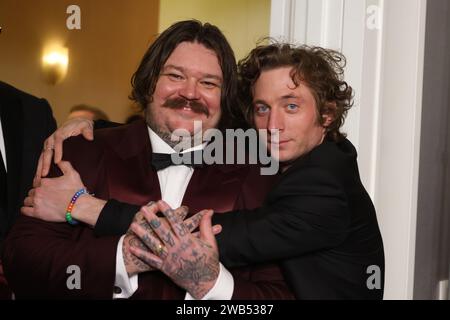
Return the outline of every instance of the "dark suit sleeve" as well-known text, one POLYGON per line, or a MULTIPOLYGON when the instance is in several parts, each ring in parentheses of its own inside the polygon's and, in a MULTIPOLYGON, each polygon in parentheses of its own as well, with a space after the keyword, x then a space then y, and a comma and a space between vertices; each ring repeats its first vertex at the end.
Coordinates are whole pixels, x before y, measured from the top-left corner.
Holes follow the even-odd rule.
MULTIPOLYGON (((108 237, 96 238, 92 229, 82 226, 72 226, 65 223, 51 223, 24 216, 20 216, 5 241, 3 256, 5 274, 13 290, 18 298, 59 298, 111 299, 113 294, 113 288, 115 276, 116 255, 117 245, 120 237, 108 237), (72 276, 79 276, 80 288, 72 288, 77 282, 72 276), (79 275, 74 274, 73 268, 79 268, 79 275)), ((69 144, 64 159, 70 161, 76 170, 87 173, 84 181, 90 190, 96 190, 95 186, 99 178, 105 174, 104 170, 87 171, 93 162, 99 164, 99 168, 104 168, 102 160, 103 154, 94 142, 87 142, 81 137, 76 137, 67 140, 64 145, 69 144), (76 157, 77 153, 84 156, 76 157)), ((51 177, 60 175, 56 166, 52 164, 51 177)))
POLYGON ((6 241, 3 256, 5 273, 11 287, 18 298, 41 298, 64 299, 68 298, 99 299, 111 299, 113 294, 113 287, 115 276, 115 261, 117 245, 119 237, 106 237, 98 239, 93 236, 92 230, 85 228, 73 227, 66 224, 50 223, 24 216, 20 216, 11 231, 6 241), (75 278, 71 277, 75 272, 70 270, 71 266, 79 267, 80 289, 69 286, 77 283, 75 278))
POLYGON ((217 237, 220 254, 220 259, 225 266, 232 267, 277 260, 287 259, 311 252, 338 246, 345 238, 348 233, 350 215, 346 196, 342 187, 331 174, 318 168, 310 167, 292 171, 284 177, 271 193, 264 206, 251 212, 238 211, 224 214, 216 215, 213 222, 222 225, 223 230, 217 237))
POLYGON ((107 128, 111 128, 116 127, 122 125, 122 124, 109 121, 103 120, 98 120, 94 121, 94 130, 107 128))
POLYGON ((104 236, 108 236, 121 235, 125 234, 128 230, 131 224, 136 213, 140 210, 140 206, 125 203, 112 199, 107 201, 106 205, 105 205, 100 214, 94 229, 94 232, 97 237, 104 236))

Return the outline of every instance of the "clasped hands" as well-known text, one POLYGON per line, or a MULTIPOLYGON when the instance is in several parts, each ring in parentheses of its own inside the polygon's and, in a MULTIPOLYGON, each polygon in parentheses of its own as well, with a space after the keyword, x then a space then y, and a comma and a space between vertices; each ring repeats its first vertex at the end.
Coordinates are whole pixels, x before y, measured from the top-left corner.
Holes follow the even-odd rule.
POLYGON ((179 286, 185 289, 195 298, 199 299, 209 292, 214 285, 218 277, 220 268, 218 250, 215 235, 221 231, 221 227, 217 225, 213 227, 211 223, 212 210, 203 210, 188 219, 184 220, 188 212, 188 208, 183 206, 173 211, 164 201, 157 201, 142 207, 132 223, 123 243, 123 255, 128 274, 131 275, 152 270, 152 268, 160 270, 170 278, 179 286), (191 233, 199 226, 200 232, 191 233), (158 212, 162 213, 165 217, 157 217, 158 212))

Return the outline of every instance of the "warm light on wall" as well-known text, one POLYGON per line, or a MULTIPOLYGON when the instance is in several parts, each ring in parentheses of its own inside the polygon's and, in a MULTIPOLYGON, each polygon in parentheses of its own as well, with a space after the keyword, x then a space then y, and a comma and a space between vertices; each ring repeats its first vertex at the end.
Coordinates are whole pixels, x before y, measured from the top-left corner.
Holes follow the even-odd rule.
POLYGON ((47 82, 53 85, 62 81, 65 77, 67 73, 69 62, 68 48, 62 47, 52 47, 45 50, 42 59, 42 66, 45 78, 47 82))

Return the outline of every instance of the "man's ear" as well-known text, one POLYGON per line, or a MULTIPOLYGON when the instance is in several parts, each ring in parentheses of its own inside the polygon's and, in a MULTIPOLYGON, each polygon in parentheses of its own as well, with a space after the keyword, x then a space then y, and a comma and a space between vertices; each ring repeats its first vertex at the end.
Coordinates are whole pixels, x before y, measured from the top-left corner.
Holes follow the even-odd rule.
POLYGON ((337 108, 336 102, 327 102, 325 106, 323 111, 322 118, 322 126, 326 128, 330 126, 336 118, 336 114, 337 108))

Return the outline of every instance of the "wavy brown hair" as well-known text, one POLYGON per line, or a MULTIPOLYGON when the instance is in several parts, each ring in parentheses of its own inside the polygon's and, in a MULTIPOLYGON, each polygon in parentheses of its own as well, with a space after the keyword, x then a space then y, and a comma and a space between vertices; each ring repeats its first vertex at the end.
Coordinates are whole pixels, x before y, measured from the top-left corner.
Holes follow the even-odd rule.
POLYGON ((323 126, 324 120, 322 115, 328 114, 332 116, 333 121, 327 128, 327 136, 335 141, 339 141, 347 137, 340 130, 345 120, 346 114, 353 104, 353 90, 343 79, 346 58, 339 52, 318 47, 300 46, 284 43, 273 43, 268 45, 261 45, 252 50, 248 56, 239 62, 238 69, 240 80, 240 96, 244 106, 244 113, 248 122, 253 123, 253 87, 263 71, 289 66, 293 67, 291 75, 293 82, 297 87, 301 82, 310 88, 314 96, 318 111, 318 122, 323 126))
POLYGON ((230 128, 242 125, 242 112, 237 93, 237 71, 236 60, 232 49, 222 32, 214 25, 207 23, 204 24, 197 20, 188 20, 175 23, 159 35, 155 41, 149 47, 131 81, 133 89, 130 98, 138 103, 142 109, 146 109, 152 98, 161 71, 168 58, 179 44, 183 42, 187 42, 198 43, 215 52, 218 58, 223 75, 223 82, 221 90, 221 104, 222 116, 219 125, 222 128, 230 128))

